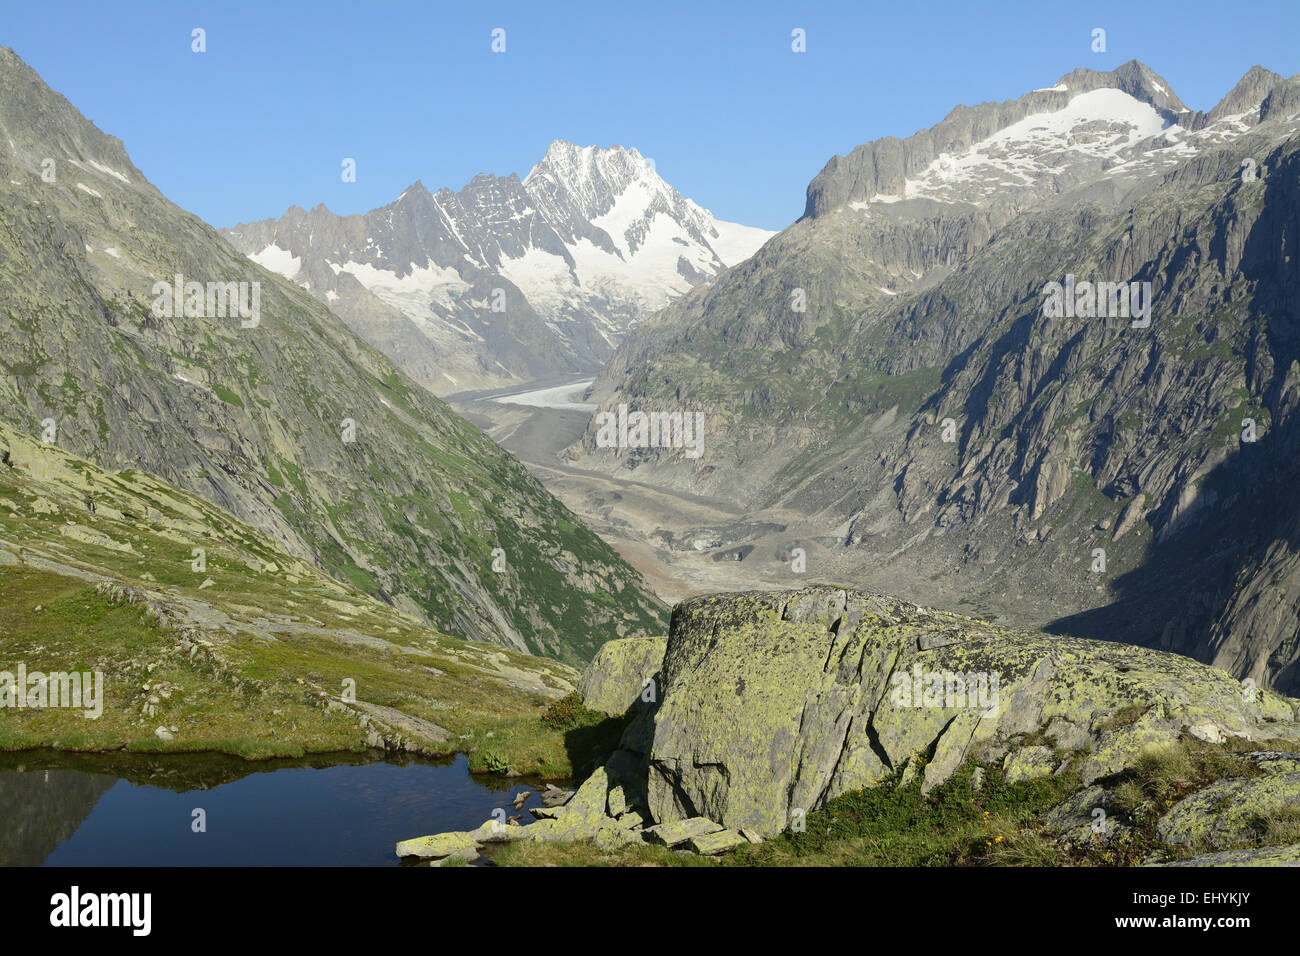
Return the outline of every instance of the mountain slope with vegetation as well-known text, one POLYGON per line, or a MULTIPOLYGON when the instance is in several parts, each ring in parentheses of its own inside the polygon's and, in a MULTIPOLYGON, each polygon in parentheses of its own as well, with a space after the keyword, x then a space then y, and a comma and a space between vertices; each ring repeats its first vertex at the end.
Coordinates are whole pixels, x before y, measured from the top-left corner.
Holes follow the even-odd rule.
POLYGON ((64 750, 219 751, 255 758, 371 748, 429 754, 468 751, 474 769, 516 769, 562 776, 572 771, 565 739, 538 720, 546 705, 573 690, 578 675, 566 665, 438 633, 347 583, 338 582, 208 501, 138 470, 109 471, 0 425, 0 672, 102 672, 103 715, 91 720, 78 708, 5 709, 0 750, 48 747, 64 750))
POLYGON ((244 258, 201 221, 168 202, 132 164, 120 142, 99 131, 7 49, 0 49, 0 364, 0 421, 112 470, 136 469, 210 500, 291 553, 443 632, 581 662, 609 637, 662 631, 663 609, 637 573, 551 496, 517 461, 412 382, 305 291, 244 258), (247 315, 232 315, 210 296, 184 309, 159 299, 179 275, 184 283, 246 283, 247 315))

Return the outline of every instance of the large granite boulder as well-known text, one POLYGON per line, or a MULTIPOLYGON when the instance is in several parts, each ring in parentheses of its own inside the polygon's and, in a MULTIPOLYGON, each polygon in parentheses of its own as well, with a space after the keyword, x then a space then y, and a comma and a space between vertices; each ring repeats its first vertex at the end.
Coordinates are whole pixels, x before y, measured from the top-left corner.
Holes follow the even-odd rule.
MULTIPOLYGON (((660 669, 667 643, 667 637, 614 639, 602 645, 582 675, 578 685, 578 692, 587 708, 614 716, 623 716, 634 705, 640 703, 646 690, 646 680, 655 680, 660 669)), ((658 687, 652 696, 658 697, 658 687)))
MULTIPOLYGON (((703 816, 733 829, 747 827, 769 837, 787 827, 795 810, 813 810, 841 792, 874 785, 898 773, 921 776, 926 790, 945 780, 969 755, 992 761, 1047 740, 1088 783, 1128 769, 1147 748, 1171 744, 1187 733, 1205 740, 1300 738, 1295 701, 1240 684, 1224 672, 1180 656, 1132 646, 1012 630, 890 599, 835 587, 812 587, 793 592, 733 594, 692 599, 675 609, 661 673, 659 706, 630 725, 623 747, 649 752, 648 795, 651 814, 659 824, 703 816)), ((1049 763, 1041 750, 1012 764, 1049 763)))

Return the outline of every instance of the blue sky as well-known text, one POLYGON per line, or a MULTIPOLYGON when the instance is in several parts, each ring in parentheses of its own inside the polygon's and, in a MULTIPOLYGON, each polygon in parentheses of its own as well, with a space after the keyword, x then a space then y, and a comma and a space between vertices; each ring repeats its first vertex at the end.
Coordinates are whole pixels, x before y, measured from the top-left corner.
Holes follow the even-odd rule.
POLYGON ((805 186, 831 156, 883 135, 905 136, 935 123, 958 103, 1012 99, 1080 66, 1105 70, 1136 57, 1163 75, 1190 108, 1208 109, 1256 62, 1287 76, 1300 72, 1300 2, 1204 3, 1000 3, 993 13, 974 3, 787 2, 620 4, 321 2, 127 3, 112 11, 101 1, 16 4, 0 12, 0 37, 99 127, 123 140, 136 165, 171 199, 217 226, 280 215, 291 204, 354 214, 388 203, 413 181, 458 189, 478 172, 526 174, 553 139, 638 147, 668 182, 724 219, 779 229, 802 214, 805 186), (191 29, 206 29, 207 53, 191 53, 191 29), (491 53, 491 30, 506 29, 506 53, 491 53), (345 156, 357 160, 357 182, 340 181, 345 156), (807 53, 791 52, 792 29, 806 30, 807 53), (1107 52, 1090 50, 1094 27, 1107 30, 1107 52))

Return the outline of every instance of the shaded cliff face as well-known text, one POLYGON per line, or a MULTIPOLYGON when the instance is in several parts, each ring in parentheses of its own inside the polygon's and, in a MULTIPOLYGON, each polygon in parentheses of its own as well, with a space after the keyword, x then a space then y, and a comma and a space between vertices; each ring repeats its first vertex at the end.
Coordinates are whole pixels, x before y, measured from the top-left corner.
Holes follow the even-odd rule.
MULTIPOLYGON (((705 454, 696 461, 662 448, 613 453, 596 445, 594 426, 571 453, 586 466, 806 516, 810 538, 788 544, 819 549, 811 572, 853 581, 877 581, 924 601, 931 581, 987 613, 1083 636, 1113 637, 1181 651, 1283 689, 1297 688, 1294 593, 1274 590, 1290 577, 1295 509, 1282 489, 1294 471, 1292 412, 1297 382, 1297 171, 1300 167, 1300 81, 1252 69, 1212 112, 1191 113, 1156 74, 1136 62, 1106 75, 1081 70, 1012 103, 958 109, 938 127, 903 142, 879 141, 831 163, 810 187, 807 215, 709 288, 694 291, 631 334, 595 385, 601 402, 651 410, 698 409, 706 414, 705 454), (1133 283, 1150 307, 1149 323, 1126 310, 1056 314, 1046 307, 1048 282, 1133 283)), ((744 533, 721 530, 727 548, 744 545, 744 533)))
POLYGON ((419 180, 392 203, 362 215, 337 216, 321 205, 308 212, 293 206, 279 219, 239 225, 221 232, 237 249, 308 290, 343 318, 358 335, 388 355, 416 381, 438 395, 596 370, 630 325, 750 254, 772 233, 719 220, 668 185, 635 149, 585 147, 557 140, 526 177, 478 175, 458 193, 445 188, 431 194, 419 180))
MULTIPOLYGON (((1130 770, 1149 748, 1172 745, 1186 734, 1204 741, 1300 739, 1296 701, 1244 686, 1226 673, 1180 656, 1111 642, 1090 641, 1008 629, 886 598, 833 587, 812 587, 792 592, 758 592, 693 599, 675 609, 663 662, 658 710, 643 712, 629 729, 621 746, 648 756, 648 805, 654 820, 662 823, 702 816, 731 828, 749 827, 768 837, 790 826, 796 812, 810 812, 840 794, 889 781, 919 779, 925 791, 942 783, 966 760, 1005 762, 1009 773, 1026 773, 1029 760, 1049 761, 1041 773, 1077 773, 1085 786, 1130 770)), ((595 683, 591 665, 583 683, 595 683)))
POLYGON ((22 434, 41 437, 110 469, 139 468, 215 503, 289 551, 446 632, 581 662, 609 637, 662 630, 662 608, 640 578, 506 453, 406 377, 304 290, 247 260, 198 219, 169 203, 131 163, 120 142, 100 132, 7 49, 0 51, 0 416, 22 434), (178 277, 204 285, 207 294, 168 303, 163 293, 178 277), (237 315, 211 290, 240 296, 248 314, 237 315))

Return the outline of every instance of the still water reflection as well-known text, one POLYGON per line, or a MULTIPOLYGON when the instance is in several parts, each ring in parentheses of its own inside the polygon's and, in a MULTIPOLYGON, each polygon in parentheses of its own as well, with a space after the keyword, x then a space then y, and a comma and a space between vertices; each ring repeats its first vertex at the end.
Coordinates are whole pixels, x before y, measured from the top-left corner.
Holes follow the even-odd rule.
MULTIPOLYGON (((536 782, 470 776, 464 755, 442 764, 423 762, 376 762, 344 754, 311 760, 250 763, 212 755, 149 757, 134 755, 101 756, 0 754, 0 865, 220 866, 225 865, 396 865, 395 842, 439 831, 474 829, 501 807, 513 816, 511 797, 524 789, 537 791, 536 782), (196 809, 204 811, 207 832, 194 832, 196 809)), ((535 794, 526 806, 540 804, 535 794)))

